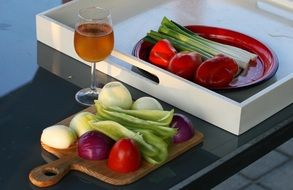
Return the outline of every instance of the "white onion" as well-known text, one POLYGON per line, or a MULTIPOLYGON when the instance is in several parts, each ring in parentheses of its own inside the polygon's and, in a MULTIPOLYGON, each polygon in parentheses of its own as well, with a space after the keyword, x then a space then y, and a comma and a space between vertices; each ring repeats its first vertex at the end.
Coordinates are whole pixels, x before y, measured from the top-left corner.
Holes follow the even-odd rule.
POLYGON ((77 137, 74 131, 70 128, 66 126, 62 125, 54 125, 44 129, 41 136, 41 142, 48 146, 59 149, 65 149, 67 148, 76 141, 77 137))
POLYGON ((124 109, 128 109, 131 107, 132 103, 132 97, 129 91, 122 83, 116 81, 114 82, 110 82, 105 85, 100 92, 98 100, 102 103, 101 104, 107 107, 110 106, 117 106, 124 109))
POLYGON ((163 110, 163 108, 161 104, 154 98, 145 96, 140 98, 135 101, 134 102, 131 108, 131 109, 138 110, 163 110))
POLYGON ((94 119, 95 115, 89 112, 80 112, 74 116, 70 122, 70 128, 71 128, 75 131, 78 136, 79 137, 85 133, 89 131, 92 131, 92 128, 89 122, 90 121, 94 119))

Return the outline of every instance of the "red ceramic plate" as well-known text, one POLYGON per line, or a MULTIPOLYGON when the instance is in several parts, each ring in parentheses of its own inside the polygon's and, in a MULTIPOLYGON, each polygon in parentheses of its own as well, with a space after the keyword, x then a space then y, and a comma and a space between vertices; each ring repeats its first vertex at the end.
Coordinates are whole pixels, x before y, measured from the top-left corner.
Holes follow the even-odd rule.
MULTIPOLYGON (((187 28, 203 37, 219 42, 226 44, 235 46, 259 55, 255 63, 249 65, 249 67, 246 72, 242 72, 227 86, 223 87, 218 90, 227 89, 233 89, 238 88, 245 87, 257 84, 269 79, 275 74, 278 68, 278 61, 277 57, 271 49, 267 46, 261 42, 251 37, 241 33, 227 29, 207 26, 193 25, 189 25, 191 26, 186 26, 187 28)), ((133 50, 133 55, 145 61, 149 62, 148 57, 153 44, 143 40, 140 40, 135 46, 133 50)))

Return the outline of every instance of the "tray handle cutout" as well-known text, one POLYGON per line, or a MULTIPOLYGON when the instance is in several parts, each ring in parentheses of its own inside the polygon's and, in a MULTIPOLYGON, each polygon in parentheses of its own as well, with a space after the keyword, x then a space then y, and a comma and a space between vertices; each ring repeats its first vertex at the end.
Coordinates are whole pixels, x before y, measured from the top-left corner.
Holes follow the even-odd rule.
POLYGON ((159 68, 156 66, 150 63, 144 61, 136 57, 128 55, 119 51, 113 50, 111 55, 116 58, 126 63, 135 67, 140 70, 142 70, 139 72, 146 72, 139 76, 149 79, 146 81, 151 81, 151 85, 152 84, 160 86, 165 86, 171 83, 169 82, 171 81, 175 81, 182 80, 182 79, 166 70, 159 68))

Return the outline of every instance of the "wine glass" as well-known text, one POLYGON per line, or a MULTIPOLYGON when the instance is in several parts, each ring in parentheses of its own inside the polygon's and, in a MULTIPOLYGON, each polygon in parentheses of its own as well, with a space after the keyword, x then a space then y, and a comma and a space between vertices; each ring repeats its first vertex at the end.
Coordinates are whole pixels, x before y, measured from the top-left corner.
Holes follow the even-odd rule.
POLYGON ((89 106, 94 104, 94 100, 98 98, 99 93, 101 89, 97 88, 96 79, 96 63, 101 61, 108 57, 111 53, 113 49, 114 43, 114 36, 113 32, 111 15, 109 10, 99 7, 87 7, 79 10, 78 15, 78 22, 76 23, 74 35, 74 47, 76 52, 80 58, 91 63, 91 84, 89 88, 82 89, 76 93, 75 98, 78 102, 84 105, 89 106))

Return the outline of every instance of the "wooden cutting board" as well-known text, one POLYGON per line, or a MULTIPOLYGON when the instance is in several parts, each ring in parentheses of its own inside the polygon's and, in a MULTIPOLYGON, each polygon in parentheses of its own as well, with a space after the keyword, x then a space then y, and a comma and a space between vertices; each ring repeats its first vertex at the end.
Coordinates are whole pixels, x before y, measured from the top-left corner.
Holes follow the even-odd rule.
MULTIPOLYGON (((113 171, 107 167, 107 160, 95 161, 86 160, 79 157, 77 154, 75 144, 67 149, 56 149, 45 145, 41 143, 42 147, 43 148, 50 153, 58 157, 58 159, 49 163, 35 168, 30 172, 29 177, 30 181, 35 185, 39 187, 47 187, 53 185, 57 183, 71 170, 79 171, 83 173, 87 174, 107 183, 115 185, 124 185, 129 184, 141 178, 162 165, 171 160, 175 158, 189 149, 197 145, 203 141, 203 134, 196 130, 194 136, 189 140, 185 142, 177 144, 173 144, 169 149, 169 156, 167 160, 163 163, 158 165, 154 165, 150 164, 145 161, 142 162, 142 166, 136 171, 124 174, 113 171)), ((58 124, 69 126, 69 123, 73 116, 71 116, 60 122, 58 124)), ((95 107, 90 107, 82 111, 89 111, 93 113, 95 112, 95 107)))

